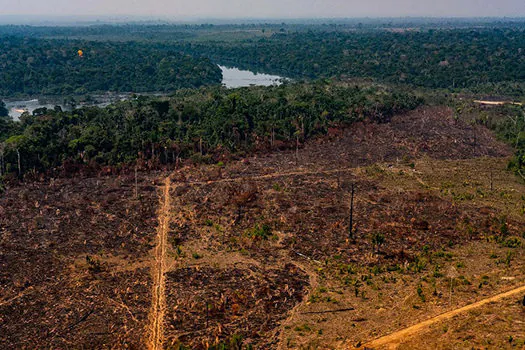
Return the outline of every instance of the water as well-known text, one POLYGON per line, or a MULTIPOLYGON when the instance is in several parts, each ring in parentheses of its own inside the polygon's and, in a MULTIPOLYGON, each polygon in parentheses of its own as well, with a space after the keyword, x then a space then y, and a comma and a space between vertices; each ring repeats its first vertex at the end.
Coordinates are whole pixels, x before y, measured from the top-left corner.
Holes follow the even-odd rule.
MULTIPOLYGON (((34 100, 5 102, 6 107, 9 111, 9 116, 11 116, 14 120, 18 120, 21 115, 25 112, 31 113, 35 110, 39 108, 44 108, 53 109, 55 105, 53 104, 42 104, 36 99, 32 99, 34 100)), ((65 107, 61 106, 63 109, 65 107)))
POLYGON ((270 75, 266 74, 260 74, 249 71, 243 70, 236 68, 230 68, 223 66, 219 66, 222 71, 223 75, 223 79, 222 83, 228 88, 248 87, 252 85, 261 86, 265 86, 280 85, 283 78, 279 76, 270 75))
MULTIPOLYGON (((70 111, 72 110, 71 106, 64 105, 63 103, 41 102, 37 99, 33 99, 29 100, 5 101, 5 105, 9 112, 9 116, 13 118, 16 122, 24 112, 32 113, 35 109, 43 108, 54 109, 55 106, 60 106, 65 111, 70 111)), ((124 100, 129 97, 123 93, 118 95, 100 95, 95 97, 98 102, 88 103, 83 102, 78 104, 77 107, 90 106, 105 107, 111 103, 124 100)))
MULTIPOLYGON (((264 74, 260 74, 236 68, 230 68, 223 66, 219 66, 223 74, 223 79, 222 83, 228 88, 248 87, 253 85, 260 86, 265 86, 280 85, 285 78, 279 76, 264 74)), ((6 106, 9 111, 9 115, 15 120, 19 120, 20 116, 25 112, 32 113, 35 109, 44 108, 53 109, 56 105, 60 106, 63 110, 71 110, 70 106, 66 106, 61 103, 54 104, 49 102, 42 103, 36 98, 31 100, 26 100, 6 102, 6 106)), ((125 94, 118 94, 116 95, 105 95, 95 96, 95 99, 101 102, 89 104, 79 104, 78 107, 86 105, 104 107, 113 102, 130 98, 125 94)))

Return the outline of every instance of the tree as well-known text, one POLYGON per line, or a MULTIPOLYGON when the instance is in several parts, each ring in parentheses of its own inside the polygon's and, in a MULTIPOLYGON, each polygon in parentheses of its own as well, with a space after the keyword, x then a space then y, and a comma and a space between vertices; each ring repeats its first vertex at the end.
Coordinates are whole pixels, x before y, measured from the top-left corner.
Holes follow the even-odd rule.
POLYGON ((292 83, 277 87, 259 87, 245 88, 232 91, 217 87, 195 90, 179 90, 170 97, 141 97, 117 103, 106 108, 86 107, 68 111, 57 109, 40 109, 31 114, 25 112, 16 123, 6 118, 0 118, 0 142, 4 141, 11 146, 6 148, 4 168, 7 172, 42 171, 56 169, 66 163, 80 165, 94 164, 114 166, 128 164, 138 159, 152 167, 157 166, 160 162, 178 164, 180 158, 193 157, 196 162, 216 162, 229 154, 245 155, 266 146, 269 133, 274 144, 278 142, 280 148, 297 149, 304 142, 313 136, 326 133, 329 127, 336 127, 342 123, 349 124, 361 117, 349 115, 348 110, 362 109, 362 117, 369 116, 376 111, 363 106, 370 98, 377 102, 377 109, 385 114, 413 107, 410 98, 402 96, 394 106, 383 101, 394 93, 386 87, 355 89, 342 85, 317 82, 313 83, 292 83))
POLYGON ((5 105, 4 101, 0 100, 0 117, 8 117, 9 112, 5 105))

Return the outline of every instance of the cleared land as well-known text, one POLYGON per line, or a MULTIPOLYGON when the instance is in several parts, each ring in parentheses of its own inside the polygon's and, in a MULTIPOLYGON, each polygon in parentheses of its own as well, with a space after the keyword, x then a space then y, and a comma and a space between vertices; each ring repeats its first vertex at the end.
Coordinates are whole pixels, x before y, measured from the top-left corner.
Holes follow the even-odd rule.
POLYGON ((419 337, 406 339, 398 348, 417 349, 425 346, 435 349, 444 349, 449 348, 462 349, 483 348, 506 349, 522 349, 525 345, 525 335, 524 318, 525 312, 521 303, 516 302, 516 298, 508 298, 499 302, 489 304, 481 308, 456 316, 452 320, 435 324, 430 330, 419 337))
POLYGON ((35 183, 8 190, 2 196, 0 204, 0 322, 2 329, 0 340, 3 348, 55 348, 74 347, 85 348, 123 347, 143 348, 146 323, 151 303, 150 251, 154 242, 157 195, 156 184, 144 179, 139 182, 139 198, 134 198, 134 179, 130 177, 110 178, 58 180, 45 183, 35 183))
MULTIPOLYGON (((10 346, 67 346, 144 348, 152 338, 156 348, 206 348, 215 344, 250 344, 257 348, 353 348, 450 311, 524 285, 525 184, 505 169, 511 150, 495 140, 488 130, 456 121, 446 108, 422 108, 384 124, 358 123, 346 130, 331 130, 329 136, 306 145, 297 152, 280 152, 214 166, 188 166, 178 171, 139 178, 139 198, 135 198, 133 177, 58 181, 9 190, 0 201, 2 226, 1 237, 2 289, 1 322, 9 327, 0 340, 10 346), (352 182, 356 187, 353 235, 349 234, 350 190, 352 182), (43 328, 49 336, 40 337, 43 328)), ((463 336, 472 347, 487 344, 483 329, 492 323, 486 320, 472 330, 456 324, 465 318, 480 317, 489 304, 450 320, 450 332, 443 332, 448 320, 428 332, 442 332, 437 343, 454 345, 463 336)), ((518 296, 503 301, 502 315, 493 320, 495 326, 504 329, 517 345, 525 336, 507 316, 516 305, 518 296)), ((423 338, 406 338, 407 348, 427 348, 423 338)), ((501 336, 495 336, 491 346, 499 347, 501 336)))
MULTIPOLYGON (((443 323, 456 316, 469 311, 474 311, 481 308, 487 304, 501 302, 503 299, 510 298, 523 294, 525 291, 525 286, 524 286, 511 290, 477 302, 445 313, 428 320, 394 333, 372 341, 368 343, 363 347, 368 348, 377 348, 385 346, 392 348, 396 348, 403 342, 409 340, 409 338, 422 334, 435 324, 443 321, 443 323)), ((509 338, 509 343, 512 343, 512 338, 509 338)))

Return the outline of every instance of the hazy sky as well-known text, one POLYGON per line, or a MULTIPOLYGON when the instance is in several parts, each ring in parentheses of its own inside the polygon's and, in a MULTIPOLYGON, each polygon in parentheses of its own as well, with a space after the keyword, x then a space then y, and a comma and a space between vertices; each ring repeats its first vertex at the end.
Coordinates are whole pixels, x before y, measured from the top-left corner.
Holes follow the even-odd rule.
POLYGON ((198 17, 224 17, 228 18, 243 17, 276 17, 280 18, 319 17, 364 17, 429 16, 457 16, 461 17, 482 16, 509 16, 514 17, 525 16, 525 0, 365 0, 0 0, 0 15, 90 15, 128 15, 170 17, 181 19, 187 16, 198 17))

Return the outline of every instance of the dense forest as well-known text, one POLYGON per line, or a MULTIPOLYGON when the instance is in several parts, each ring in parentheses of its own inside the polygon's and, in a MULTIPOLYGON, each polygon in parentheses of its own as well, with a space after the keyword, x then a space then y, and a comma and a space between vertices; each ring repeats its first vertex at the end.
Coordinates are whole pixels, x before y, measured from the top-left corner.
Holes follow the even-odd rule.
POLYGON ((230 90, 219 87, 196 90, 180 90, 170 98, 155 98, 141 97, 113 105, 103 109, 95 107, 77 109, 72 112, 64 112, 58 107, 53 110, 42 109, 34 111, 32 115, 24 114, 19 123, 8 122, 0 140, 1 173, 21 174, 30 172, 37 173, 64 165, 95 168, 101 165, 116 166, 138 160, 152 164, 175 163, 181 158, 193 157, 195 161, 214 162, 226 155, 239 156, 260 150, 294 147, 315 135, 326 133, 329 127, 347 124, 367 117, 380 122, 387 121, 393 114, 413 109, 423 101, 415 96, 376 86, 363 87, 320 82, 309 84, 287 84, 277 87, 255 87, 230 90))
POLYGON ((129 42, 124 43, 29 39, 14 37, 0 37, 0 96, 10 96, 18 94, 35 95, 64 95, 111 91, 121 92, 170 91, 180 88, 191 88, 212 84, 220 84, 222 73, 218 67, 205 58, 196 59, 181 53, 166 45, 129 42))
POLYGON ((475 92, 510 95, 522 97, 525 91, 525 29, 494 29, 404 31, 400 32, 383 31, 348 32, 334 31, 313 31, 290 33, 274 33, 271 37, 232 43, 228 42, 190 42, 185 44, 185 51, 194 55, 201 55, 225 63, 241 67, 279 74, 294 78, 348 77, 354 78, 367 77, 390 83, 399 83, 428 88, 441 88, 455 90, 467 89, 475 92))
POLYGON ((435 29, 439 30, 483 28, 488 29, 498 28, 503 29, 525 29, 525 23, 523 18, 426 18, 406 17, 408 18, 361 18, 335 19, 288 19, 284 22, 276 19, 254 20, 245 19, 241 21, 223 20, 210 20, 206 24, 196 22, 174 23, 169 21, 135 22, 117 24, 113 22, 104 23, 99 21, 93 22, 85 22, 81 25, 69 25, 65 24, 58 26, 40 25, 0 25, 0 36, 17 36, 37 38, 77 38, 95 40, 119 40, 172 41, 182 39, 192 40, 197 39, 210 39, 209 33, 220 33, 229 34, 229 39, 238 40, 237 33, 251 33, 254 37, 265 33, 282 32, 292 33, 313 31, 320 32, 334 31, 345 32, 354 32, 397 30, 424 30, 435 29))
POLYGON ((109 25, 77 27, 0 26, 0 96, 22 93, 29 94, 81 94, 98 91, 159 92, 220 83, 220 71, 210 61, 266 73, 275 73, 289 78, 306 79, 333 78, 372 78, 379 82, 429 88, 522 98, 525 92, 525 21, 513 21, 501 23, 486 21, 473 22, 451 21, 437 24, 414 19, 410 21, 358 21, 320 24, 280 23, 238 25, 109 25), (77 55, 77 49, 83 49, 85 55, 81 60, 77 55))
MULTIPOLYGON (((175 162, 180 158, 194 157, 199 161, 216 161, 218 153, 240 154, 265 149, 292 147, 315 135, 327 132, 328 127, 369 117, 382 122, 394 113, 413 108, 422 102, 406 91, 470 92, 479 95, 504 96, 523 101, 525 94, 525 24, 519 21, 500 24, 484 21, 464 28, 454 21, 438 30, 415 20, 411 23, 360 22, 319 24, 281 23, 238 25, 141 25, 65 27, 0 26, 0 96, 33 95, 84 95, 94 92, 161 92, 174 94, 169 98, 153 98, 139 97, 104 108, 82 108, 70 112, 42 109, 23 115, 20 122, 14 122, 5 117, 5 107, 0 103, 0 169, 3 174, 47 171, 68 163, 83 166, 120 165, 139 159, 158 164, 175 162), (280 87, 239 89, 230 91, 218 86, 223 75, 215 62, 267 73, 274 73, 306 82, 287 83, 280 87), (358 87, 347 82, 369 79, 388 86, 371 85, 358 87), (334 82, 322 80, 335 77, 334 82)), ((502 137, 516 148, 516 157, 511 166, 521 175, 525 166, 525 122, 523 108, 515 107, 510 116, 494 126, 502 137)))
POLYGON ((4 102, 5 101, 0 100, 0 117, 7 117, 9 111, 8 111, 4 102))

